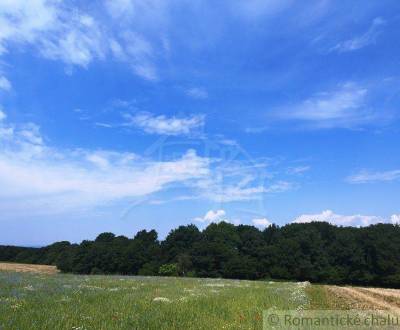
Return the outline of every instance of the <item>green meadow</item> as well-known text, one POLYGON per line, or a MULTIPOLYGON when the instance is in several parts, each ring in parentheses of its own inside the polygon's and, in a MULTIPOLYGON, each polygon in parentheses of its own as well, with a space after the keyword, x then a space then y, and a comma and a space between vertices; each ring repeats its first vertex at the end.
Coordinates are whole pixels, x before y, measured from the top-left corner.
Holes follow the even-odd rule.
POLYGON ((72 330, 97 329, 247 329, 262 329, 262 311, 270 308, 283 309, 305 309, 317 303, 321 308, 326 303, 323 288, 305 283, 291 283, 260 281, 159 277, 136 277, 67 275, 63 274, 51 275, 8 272, 0 272, 0 329, 68 329, 72 330))

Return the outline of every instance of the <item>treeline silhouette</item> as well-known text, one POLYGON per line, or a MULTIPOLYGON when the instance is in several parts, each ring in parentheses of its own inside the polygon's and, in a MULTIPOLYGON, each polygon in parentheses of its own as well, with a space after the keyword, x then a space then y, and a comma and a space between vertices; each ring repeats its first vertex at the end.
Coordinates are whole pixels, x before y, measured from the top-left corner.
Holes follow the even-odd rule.
POLYGON ((320 283, 362 285, 400 288, 400 225, 379 224, 361 228, 335 226, 321 222, 314 222, 306 224, 291 224, 280 227, 273 225, 262 231, 252 226, 231 224, 223 222, 217 224, 213 223, 201 232, 195 225, 182 226, 171 231, 164 241, 159 241, 156 230, 138 232, 133 239, 108 233, 102 233, 93 241, 84 240, 79 244, 71 244, 67 242, 58 242, 42 248, 28 248, 8 246, 0 246, 0 260, 16 262, 56 265, 61 271, 80 274, 108 274, 219 277, 237 279, 271 279, 305 281, 320 283))

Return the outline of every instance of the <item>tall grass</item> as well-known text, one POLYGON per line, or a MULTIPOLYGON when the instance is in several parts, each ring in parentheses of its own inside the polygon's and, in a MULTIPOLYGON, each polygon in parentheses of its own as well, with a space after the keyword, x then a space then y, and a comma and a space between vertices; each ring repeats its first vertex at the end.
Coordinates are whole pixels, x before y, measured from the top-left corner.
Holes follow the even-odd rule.
POLYGON ((177 278, 145 277, 92 276, 24 274, 20 273, 0 272, 0 329, 68 329, 72 330, 95 329, 228 329, 262 329, 262 311, 272 307, 278 309, 290 309, 307 308, 310 304, 309 296, 311 292, 309 286, 296 283, 239 281, 235 280, 177 278))

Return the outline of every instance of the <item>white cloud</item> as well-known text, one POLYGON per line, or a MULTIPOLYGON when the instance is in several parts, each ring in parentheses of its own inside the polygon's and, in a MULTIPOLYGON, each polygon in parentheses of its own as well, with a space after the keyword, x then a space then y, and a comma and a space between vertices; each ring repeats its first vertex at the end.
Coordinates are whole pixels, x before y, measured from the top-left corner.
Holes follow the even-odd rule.
POLYGON ((56 0, 36 0, 28 1, 17 0, 13 1, 2 1, 0 4, 0 25, 2 28, 0 31, 0 52, 6 52, 10 45, 14 43, 33 46, 38 50, 40 54, 46 58, 56 60, 60 60, 67 64, 84 66, 85 67, 96 57, 100 58, 104 57, 104 50, 102 45, 104 44, 103 36, 99 26, 96 22, 93 17, 80 12, 77 8, 69 8, 61 2, 56 0))
POLYGON ((214 177, 200 179, 195 183, 197 188, 199 188, 199 196, 205 199, 220 203, 224 203, 238 201, 258 200, 262 199, 265 194, 281 193, 293 189, 293 184, 284 181, 280 181, 270 184, 272 185, 255 184, 251 182, 246 182, 244 185, 242 182, 225 184, 219 180, 214 177))
POLYGON ((12 88, 12 86, 10 82, 6 77, 2 76, 0 76, 0 89, 4 90, 5 91, 10 91, 12 88))
POLYGON ((121 61, 128 63, 135 74, 149 81, 158 81, 160 78, 160 71, 158 67, 159 60, 167 58, 169 51, 170 43, 168 37, 168 31, 171 26, 170 18, 174 16, 168 10, 175 2, 162 0, 144 0, 140 1, 132 0, 105 0, 107 10, 114 22, 118 22, 119 30, 110 40, 110 48, 115 57, 121 61))
POLYGON ((370 183, 377 182, 385 182, 394 181, 400 179, 400 170, 396 169, 396 170, 387 171, 375 172, 369 172, 365 170, 363 170, 356 174, 352 175, 347 178, 346 179, 347 182, 354 184, 370 183))
POLYGON ((237 225, 241 223, 242 222, 238 219, 227 219, 225 210, 220 209, 218 210, 210 210, 202 217, 197 217, 192 220, 198 222, 205 224, 224 222, 231 223, 237 225))
POLYGON ((376 43, 377 38, 382 31, 382 27, 387 23, 382 18, 378 17, 373 20, 373 21, 371 26, 368 31, 360 36, 338 43, 335 47, 332 48, 332 51, 336 51, 340 53, 355 51, 370 45, 376 43))
POLYGON ((110 45, 113 55, 119 60, 128 63, 131 67, 134 73, 143 78, 150 81, 154 81, 158 80, 158 76, 156 67, 154 64, 155 56, 153 46, 151 43, 140 34, 132 31, 124 31, 119 41, 113 39, 110 41, 110 45))
POLYGON ((260 218, 258 219, 253 219, 252 222, 255 226, 262 228, 264 228, 268 227, 272 225, 272 221, 271 223, 267 218, 260 218))
POLYGON ((104 45, 106 40, 99 26, 92 16, 84 14, 72 14, 68 19, 68 24, 64 23, 60 24, 58 33, 50 35, 41 41, 40 53, 46 58, 54 60, 59 60, 67 64, 86 67, 96 58, 101 59, 105 58, 107 50, 104 45))
POLYGON ((309 223, 314 221, 319 222, 328 222, 335 225, 348 226, 367 226, 371 224, 377 223, 388 222, 381 217, 377 216, 359 215, 342 215, 336 214, 330 210, 326 210, 319 214, 305 214, 298 217, 292 223, 309 223))
POLYGON ((204 99, 208 98, 208 94, 206 90, 202 88, 194 87, 195 88, 191 88, 186 91, 186 94, 191 97, 195 99, 204 99))
POLYGON ((113 17, 118 18, 119 18, 126 15, 130 15, 134 14, 136 10, 134 1, 130 0, 106 0, 105 3, 108 10, 113 17))
POLYGON ((133 115, 129 114, 125 114, 124 116, 127 121, 126 126, 133 126, 143 130, 145 132, 151 134, 156 134, 176 136, 181 135, 189 135, 195 132, 196 130, 204 125, 204 115, 194 115, 186 117, 169 117, 162 115, 157 116, 150 113, 144 112, 133 115))
MULTIPOLYGON (((127 6, 131 5, 137 7, 136 16, 131 18, 135 22, 129 21, 123 24, 117 14, 112 16, 112 22, 103 15, 99 16, 98 11, 89 12, 89 8, 81 9, 77 6, 58 0, 33 0, 29 1, 17 0, 11 1, 0 1, 0 55, 12 49, 14 45, 29 47, 39 53, 42 57, 63 62, 67 65, 68 72, 71 72, 71 67, 76 66, 86 67, 95 60, 103 60, 111 56, 121 62, 126 63, 132 68, 132 72, 144 79, 154 81, 158 79, 155 54, 153 47, 148 38, 136 32, 140 25, 147 24, 154 19, 154 13, 161 10, 161 6, 154 8, 156 1, 144 0, 141 4, 131 1, 109 1, 113 8, 120 7, 123 13, 128 13, 127 6), (145 22, 140 21, 146 16, 145 22)), ((3 79, 3 85, 7 87, 7 81, 3 79)), ((158 48, 162 48, 162 42, 159 42, 158 48)))
POLYGON ((222 153, 223 158, 213 159, 211 164, 212 176, 200 179, 192 183, 193 186, 198 192, 196 196, 219 203, 226 203, 238 201, 261 200, 268 194, 282 193, 296 188, 296 184, 275 178, 271 170, 268 169, 269 163, 264 159, 251 159, 238 145, 234 145, 234 149, 229 151, 229 153, 222 153), (234 154, 234 158, 229 158, 234 154))
POLYGON ((350 127, 370 121, 374 118, 366 107, 366 98, 368 91, 366 88, 361 87, 356 84, 351 82, 347 82, 338 86, 335 90, 319 93, 304 101, 299 105, 292 107, 287 110, 283 109, 277 115, 280 119, 293 120, 301 120, 321 128, 342 127, 350 127))
POLYGON ((158 80, 158 76, 155 68, 151 63, 147 62, 143 63, 137 63, 133 64, 133 71, 139 76, 145 79, 150 81, 154 81, 158 80))
POLYGON ((113 125, 106 123, 99 122, 95 122, 94 125, 99 127, 108 128, 112 128, 113 126, 113 125))
POLYGON ((0 54, 7 51, 7 42, 30 43, 35 42, 40 34, 46 31, 53 30, 57 24, 58 17, 58 1, 34 0, 31 1, 15 0, 0 1, 0 54))
POLYGON ((141 24, 150 24, 156 22, 162 25, 162 22, 166 20, 167 15, 166 11, 172 3, 171 1, 161 0, 143 0, 139 1, 133 0, 105 0, 106 7, 111 16, 119 21, 123 20, 130 21, 134 20, 141 24), (153 22, 151 22, 151 18, 153 18, 153 22))
POLYGON ((206 223, 210 223, 215 222, 213 223, 219 222, 225 220, 226 214, 226 213, 224 210, 220 209, 215 211, 214 210, 210 210, 202 217, 198 217, 194 219, 194 221, 206 223))
POLYGON ((65 150, 48 146, 40 133, 39 127, 33 124, 15 125, 4 123, 4 117, 0 124, 0 184, 2 188, 0 192, 0 209, 3 215, 30 214, 35 212, 39 214, 59 213, 92 208, 123 200, 146 196, 165 189, 172 184, 181 184, 204 177, 209 175, 209 159, 200 157, 190 149, 179 158, 169 161, 154 161, 140 157, 131 153, 99 150, 101 151, 78 149, 65 150))
MULTIPOLYGON (((1 112, 0 133, 0 211, 7 214, 31 211, 46 213, 52 212, 56 213, 95 208, 126 200, 146 197, 154 193, 163 191, 172 185, 177 185, 188 190, 187 196, 191 199, 195 198, 221 202, 228 202, 261 199, 264 194, 282 192, 292 188, 292 184, 284 181, 277 181, 265 186, 263 180, 266 174, 265 163, 249 164, 239 161, 200 157, 190 149, 180 157, 167 161, 153 161, 133 153, 109 150, 67 149, 51 147, 42 135, 38 126, 32 123, 16 125, 7 122, 5 113, 1 112), (260 170, 265 175, 258 178, 256 171, 260 170)), ((212 219, 213 212, 204 217, 208 220, 212 219)), ((217 210, 215 216, 221 216, 221 212, 217 210)))
POLYGON ((287 174, 301 174, 306 172, 310 170, 312 168, 309 166, 296 166, 298 167, 293 167, 289 168, 287 172, 289 173, 287 174))
POLYGON ((0 122, 4 120, 5 118, 6 120, 6 115, 1 109, 0 107, 0 122))
POLYGON ((277 181, 268 186, 265 187, 264 190, 265 193, 280 193, 291 190, 296 188, 296 185, 290 182, 284 181, 277 181))
POLYGON ((242 187, 239 185, 220 186, 216 185, 214 190, 203 189, 203 197, 217 202, 223 202, 244 201, 249 200, 260 199, 265 191, 265 188, 262 186, 258 186, 242 187))
POLYGON ((400 226, 400 214, 395 214, 391 216, 390 220, 392 224, 399 224, 400 226))

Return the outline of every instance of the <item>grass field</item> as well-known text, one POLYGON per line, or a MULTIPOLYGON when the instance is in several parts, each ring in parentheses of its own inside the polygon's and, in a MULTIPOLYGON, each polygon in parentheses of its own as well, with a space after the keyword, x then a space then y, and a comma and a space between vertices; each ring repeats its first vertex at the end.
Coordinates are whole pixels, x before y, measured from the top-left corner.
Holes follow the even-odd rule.
MULTIPOLYGON (((354 292, 350 289, 345 292, 340 292, 344 288, 316 286, 305 283, 261 282, 212 279, 104 276, 85 276, 58 274, 17 272, 9 271, 10 265, 7 271, 0 271, 0 329, 68 329, 72 330, 97 329, 262 329, 262 311, 273 307, 277 309, 348 308, 354 303, 365 300, 364 294, 376 300, 382 292, 354 292)), ((393 294, 388 291, 385 303, 391 306, 398 293, 396 289, 393 294)), ((363 307, 370 308, 375 302, 371 300, 363 307)))

